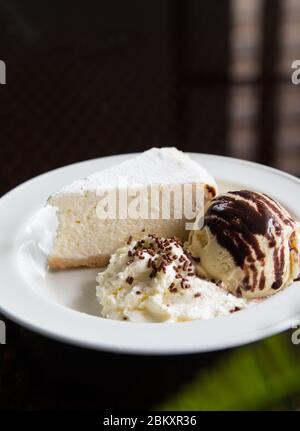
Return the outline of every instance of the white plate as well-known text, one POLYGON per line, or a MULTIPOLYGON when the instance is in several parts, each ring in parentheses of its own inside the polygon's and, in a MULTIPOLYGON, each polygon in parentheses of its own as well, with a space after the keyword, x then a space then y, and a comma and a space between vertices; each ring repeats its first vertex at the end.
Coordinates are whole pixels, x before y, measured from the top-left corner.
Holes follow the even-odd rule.
MULTIPOLYGON (((58 169, 35 178, 19 186, 0 199, 0 308, 4 315, 33 330, 62 341, 90 348, 119 352, 146 354, 167 354, 201 352, 231 347, 254 341, 289 328, 300 322, 300 283, 296 282, 287 289, 264 302, 249 309, 224 317, 208 320, 169 324, 163 323, 136 323, 107 320, 99 317, 99 310, 95 298, 95 278, 97 270, 84 269, 50 273, 46 269, 47 237, 50 233, 42 209, 49 195, 71 181, 120 162, 131 155, 122 155, 83 162, 58 169)), ((300 220, 300 180, 277 170, 249 162, 223 157, 190 153, 191 158, 203 164, 215 177, 223 189, 247 188, 265 192, 278 200, 289 209, 296 219, 300 220)))

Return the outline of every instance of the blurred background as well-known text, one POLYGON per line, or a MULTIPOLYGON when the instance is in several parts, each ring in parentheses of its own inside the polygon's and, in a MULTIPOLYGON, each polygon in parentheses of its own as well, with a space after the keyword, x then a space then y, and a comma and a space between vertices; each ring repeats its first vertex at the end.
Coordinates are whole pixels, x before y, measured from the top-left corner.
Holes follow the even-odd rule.
MULTIPOLYGON (((15 0, 0 0, 0 60, 5 61, 7 69, 7 85, 0 85, 0 195, 34 175, 74 162, 107 155, 145 150, 153 146, 176 146, 182 150, 226 155, 256 161, 282 169, 295 175, 300 175, 300 87, 291 83, 292 62, 300 58, 300 0, 142 0, 85 1, 15 0)), ((248 346, 224 352, 165 358, 126 357, 86 351, 51 341, 25 330, 7 320, 7 346, 0 346, 0 408, 20 409, 75 408, 93 409, 110 408, 247 409, 300 409, 300 346, 293 345, 288 333, 248 346)))

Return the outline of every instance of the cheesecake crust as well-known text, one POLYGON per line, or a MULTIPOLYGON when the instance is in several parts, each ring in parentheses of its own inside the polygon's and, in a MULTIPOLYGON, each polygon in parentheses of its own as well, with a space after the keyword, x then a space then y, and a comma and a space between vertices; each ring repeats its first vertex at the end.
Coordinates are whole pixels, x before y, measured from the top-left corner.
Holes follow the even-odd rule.
POLYGON ((48 261, 48 265, 49 269, 54 270, 60 270, 76 268, 82 267, 91 268, 99 268, 107 266, 109 262, 110 256, 101 255, 103 256, 90 256, 86 258, 63 258, 55 256, 49 256, 48 261))

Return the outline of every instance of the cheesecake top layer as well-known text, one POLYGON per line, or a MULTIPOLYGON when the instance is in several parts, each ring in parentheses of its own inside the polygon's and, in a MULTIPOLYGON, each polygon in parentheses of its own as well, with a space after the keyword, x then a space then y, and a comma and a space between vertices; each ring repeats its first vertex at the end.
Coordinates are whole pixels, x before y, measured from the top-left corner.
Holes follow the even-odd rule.
POLYGON ((153 148, 143 153, 110 168, 95 173, 83 179, 78 180, 62 188, 56 195, 61 194, 84 193, 90 191, 95 191, 102 187, 106 189, 112 188, 133 187, 137 188, 150 185, 164 185, 202 183, 209 185, 216 191, 217 187, 214 179, 201 165, 194 161, 187 155, 173 147, 166 147, 164 148, 153 148))

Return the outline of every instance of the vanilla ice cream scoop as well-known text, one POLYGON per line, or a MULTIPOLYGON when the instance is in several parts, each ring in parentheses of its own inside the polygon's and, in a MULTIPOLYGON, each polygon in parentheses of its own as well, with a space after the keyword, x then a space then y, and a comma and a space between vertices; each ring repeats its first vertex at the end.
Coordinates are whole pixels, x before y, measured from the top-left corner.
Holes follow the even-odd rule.
POLYGON ((288 286, 299 275, 299 236, 297 224, 286 210, 277 202, 264 194, 246 190, 231 192, 218 196, 210 202, 205 214, 203 228, 197 231, 192 231, 189 236, 188 249, 197 261, 197 273, 211 280, 221 280, 229 291, 238 296, 242 296, 246 298, 256 298, 270 295, 288 286))

